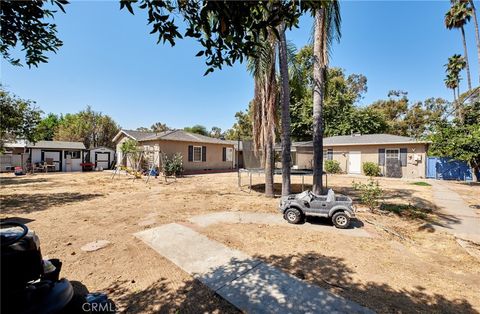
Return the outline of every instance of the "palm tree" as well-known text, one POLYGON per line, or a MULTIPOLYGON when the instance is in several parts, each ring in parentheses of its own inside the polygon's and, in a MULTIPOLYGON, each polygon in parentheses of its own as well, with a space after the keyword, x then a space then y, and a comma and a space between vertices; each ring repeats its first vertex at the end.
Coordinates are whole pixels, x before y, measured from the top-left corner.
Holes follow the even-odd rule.
POLYGON ((279 64, 281 83, 281 132, 282 154, 282 197, 291 194, 291 132, 290 121, 291 123, 290 114, 290 89, 288 63, 288 50, 285 32, 285 22, 278 26, 279 39, 278 43, 279 57, 279 64))
POLYGON ((473 0, 469 0, 469 2, 471 9, 473 19, 475 28, 475 33, 477 48, 477 55, 479 66, 479 84, 480 82, 480 38, 478 22, 476 14, 476 9, 473 0))
POLYGON ((331 0, 329 1, 322 1, 322 7, 315 10, 314 25, 315 25, 314 38, 314 68, 313 115, 313 165, 314 169, 313 180, 313 192, 317 194, 321 194, 323 189, 323 124, 322 120, 323 112, 323 104, 329 53, 332 42, 339 39, 341 35, 340 29, 341 23, 339 0, 331 0))
POLYGON ((446 87, 453 90, 454 100, 454 105, 456 117, 461 120, 463 115, 461 110, 460 105, 457 99, 460 93, 459 89, 460 81, 461 81, 460 72, 465 68, 467 64, 465 58, 458 54, 456 54, 448 58, 448 62, 449 63, 445 64, 447 77, 444 79, 446 87))
POLYGON ((262 151, 262 161, 265 171, 265 195, 269 197, 274 197, 274 178, 274 151, 276 119, 276 111, 278 91, 275 65, 276 57, 276 39, 273 33, 269 32, 266 38, 260 38, 256 56, 257 57, 248 59, 247 68, 254 78, 254 97, 252 105, 253 139, 255 151, 262 151))
POLYGON ((464 55, 466 63, 467 78, 468 88, 470 90, 472 89, 469 64, 468 57, 467 47, 465 34, 464 27, 470 20, 472 15, 472 8, 468 6, 466 2, 456 1, 452 5, 448 12, 445 15, 445 26, 449 29, 460 29, 462 36, 463 45, 464 51, 464 55))

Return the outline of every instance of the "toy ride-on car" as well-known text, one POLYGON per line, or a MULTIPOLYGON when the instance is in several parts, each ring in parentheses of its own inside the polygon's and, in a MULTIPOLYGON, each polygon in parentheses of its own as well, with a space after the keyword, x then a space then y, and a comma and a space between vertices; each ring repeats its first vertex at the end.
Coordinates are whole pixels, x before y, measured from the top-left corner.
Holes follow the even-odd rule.
POLYGON ((306 216, 313 216, 331 218, 334 225, 338 228, 344 229, 349 227, 351 219, 355 217, 355 211, 351 197, 334 193, 332 189, 329 189, 327 195, 316 195, 310 191, 305 191, 299 194, 293 194, 286 197, 282 198, 279 209, 283 216, 289 223, 296 224, 302 222, 306 216))

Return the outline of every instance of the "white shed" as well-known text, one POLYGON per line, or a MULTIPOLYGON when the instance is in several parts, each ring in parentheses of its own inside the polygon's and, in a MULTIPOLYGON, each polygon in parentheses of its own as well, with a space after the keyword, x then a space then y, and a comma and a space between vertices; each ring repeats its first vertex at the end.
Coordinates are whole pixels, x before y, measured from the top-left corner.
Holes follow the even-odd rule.
POLYGON ((30 151, 30 157, 32 164, 47 162, 47 159, 52 160, 55 167, 55 171, 69 172, 72 171, 82 171, 83 156, 85 148, 84 144, 80 142, 52 141, 39 141, 39 142, 27 144, 27 147, 30 151))
POLYGON ((111 166, 115 159, 115 152, 114 150, 107 147, 95 147, 97 148, 90 149, 88 159, 90 163, 94 164, 96 169, 110 169, 111 166))

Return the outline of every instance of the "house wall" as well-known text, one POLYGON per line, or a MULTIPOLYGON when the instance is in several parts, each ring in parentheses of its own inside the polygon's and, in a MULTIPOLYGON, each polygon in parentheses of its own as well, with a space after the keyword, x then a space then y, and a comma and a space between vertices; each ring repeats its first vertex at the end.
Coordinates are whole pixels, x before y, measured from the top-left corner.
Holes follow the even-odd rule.
POLYGON ((229 144, 221 144, 199 143, 175 141, 146 141, 139 143, 142 145, 158 145, 161 152, 167 154, 168 157, 172 157, 176 153, 180 153, 182 156, 184 169, 187 173, 189 171, 210 170, 227 170, 234 169, 235 161, 223 161, 223 147, 232 148, 233 150, 233 145, 229 144), (206 146, 206 161, 194 162, 188 162, 188 149, 189 145, 198 146, 206 146))
MULTIPOLYGON (((402 177, 407 178, 424 178, 426 169, 426 152, 427 146, 424 144, 404 144, 390 145, 365 145, 361 146, 357 145, 343 146, 324 146, 324 150, 331 149, 333 150, 333 160, 337 160, 339 162, 343 172, 349 173, 348 164, 348 156, 350 151, 361 151, 361 165, 365 162, 373 162, 378 164, 378 149, 394 149, 407 148, 407 165, 402 168, 402 177), (415 161, 414 156, 415 154, 419 155, 421 159, 420 161, 415 161)), ((297 147, 297 165, 299 169, 313 169, 313 149, 310 147, 297 147)), ((385 166, 381 166, 382 174, 385 174, 385 166)))
POLYGON ((49 151, 60 152, 60 157, 59 161, 61 161, 61 166, 60 171, 66 172, 67 171, 82 171, 81 164, 83 160, 83 154, 84 154, 83 150, 78 149, 67 149, 69 150, 55 149, 56 150, 51 149, 31 148, 31 161, 34 165, 34 163, 40 163, 45 161, 42 158, 42 151, 47 152, 49 151), (71 159, 71 163, 67 163, 67 161, 64 157, 65 155, 65 151, 80 151, 80 158, 76 159, 71 159))

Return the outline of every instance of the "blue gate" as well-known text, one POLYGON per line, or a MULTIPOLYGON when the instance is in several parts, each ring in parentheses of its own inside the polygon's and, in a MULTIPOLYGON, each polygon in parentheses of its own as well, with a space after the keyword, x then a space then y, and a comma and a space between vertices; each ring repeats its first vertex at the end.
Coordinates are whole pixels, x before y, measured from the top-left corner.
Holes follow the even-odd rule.
POLYGON ((427 170, 426 177, 430 178, 448 180, 472 180, 472 174, 471 169, 466 162, 462 161, 454 160, 449 158, 439 157, 427 157, 427 170))

